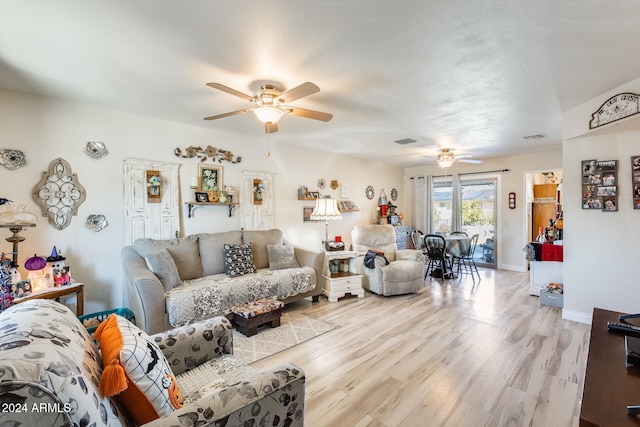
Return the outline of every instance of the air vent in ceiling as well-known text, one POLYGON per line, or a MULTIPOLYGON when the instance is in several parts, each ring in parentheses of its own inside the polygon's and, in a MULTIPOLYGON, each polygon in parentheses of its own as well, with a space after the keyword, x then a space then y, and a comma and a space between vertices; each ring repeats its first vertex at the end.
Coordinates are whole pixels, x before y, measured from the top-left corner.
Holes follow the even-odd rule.
POLYGON ((409 138, 405 138, 403 139, 395 140, 394 142, 401 145, 404 145, 417 142, 417 140, 409 138))
POLYGON ((522 138, 526 141, 537 141, 546 138, 546 135, 544 134, 536 134, 532 135, 524 136, 522 138))

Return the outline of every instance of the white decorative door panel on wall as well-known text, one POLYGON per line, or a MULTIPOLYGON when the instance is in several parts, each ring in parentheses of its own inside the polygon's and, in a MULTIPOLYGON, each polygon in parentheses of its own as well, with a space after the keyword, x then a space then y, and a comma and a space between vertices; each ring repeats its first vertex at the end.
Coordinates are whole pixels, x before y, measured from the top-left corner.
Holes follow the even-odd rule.
POLYGON ((125 218, 125 245, 131 245, 138 238, 170 239, 178 236, 180 232, 178 176, 180 164, 136 159, 124 159, 124 196, 125 218))
POLYGON ((274 194, 273 183, 274 173, 255 171, 240 171, 241 179, 239 208, 241 220, 241 227, 246 230, 267 230, 273 228, 273 200, 274 194))

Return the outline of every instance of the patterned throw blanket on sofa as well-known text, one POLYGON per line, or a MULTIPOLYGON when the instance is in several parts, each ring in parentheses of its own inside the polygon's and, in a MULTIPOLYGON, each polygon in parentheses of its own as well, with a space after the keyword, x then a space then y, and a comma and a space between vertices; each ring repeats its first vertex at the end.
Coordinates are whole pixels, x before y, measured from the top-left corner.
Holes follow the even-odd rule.
POLYGON ((180 326, 199 319, 208 318, 221 314, 227 314, 233 306, 246 303, 268 297, 274 297, 282 299, 312 290, 316 285, 316 279, 314 269, 305 265, 305 267, 276 270, 260 269, 255 273, 233 278, 222 274, 213 275, 186 281, 166 293, 166 306, 171 326, 180 326))

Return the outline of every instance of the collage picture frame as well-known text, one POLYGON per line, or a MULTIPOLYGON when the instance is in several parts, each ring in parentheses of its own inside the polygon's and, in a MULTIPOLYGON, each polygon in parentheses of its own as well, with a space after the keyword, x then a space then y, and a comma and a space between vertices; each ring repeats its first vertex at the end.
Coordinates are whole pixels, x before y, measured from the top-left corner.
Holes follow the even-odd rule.
POLYGON ((631 166, 633 197, 633 209, 640 209, 640 154, 635 156, 631 156, 631 166))
MULTIPOLYGON (((618 211, 618 160, 612 160, 600 161, 594 159, 590 160, 584 160, 581 162, 582 184, 582 208, 601 210, 605 212, 613 212, 618 211)), ((640 174, 639 172, 638 183, 640 192, 640 174)))

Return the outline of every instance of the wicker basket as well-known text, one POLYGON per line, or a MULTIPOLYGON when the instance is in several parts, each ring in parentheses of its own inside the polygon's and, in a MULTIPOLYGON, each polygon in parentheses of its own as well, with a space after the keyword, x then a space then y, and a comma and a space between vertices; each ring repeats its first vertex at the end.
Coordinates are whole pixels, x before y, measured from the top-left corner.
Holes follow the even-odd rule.
MULTIPOLYGON (((116 314, 125 318, 135 324, 135 317, 133 313, 127 308, 119 308, 111 310, 103 311, 91 314, 80 316, 78 318, 84 325, 87 320, 93 319, 97 319, 101 322, 105 320, 111 314, 116 314)), ((94 333, 98 326, 91 326, 85 328, 93 338, 93 333, 94 333)))

